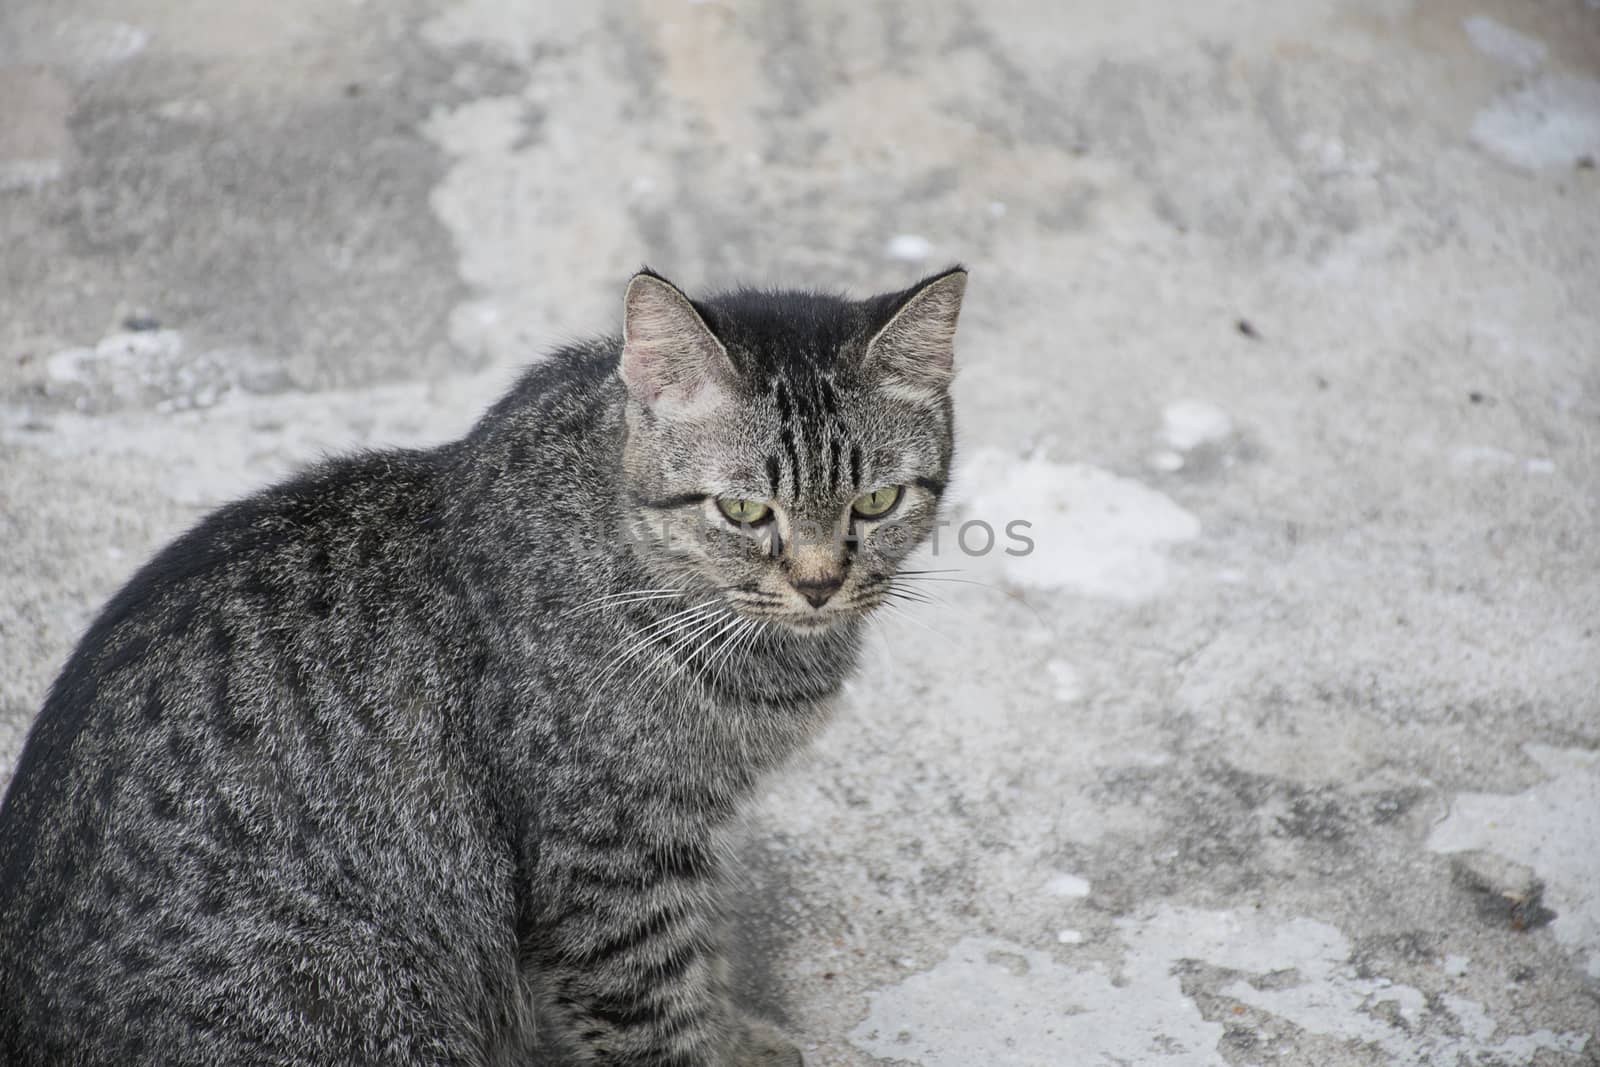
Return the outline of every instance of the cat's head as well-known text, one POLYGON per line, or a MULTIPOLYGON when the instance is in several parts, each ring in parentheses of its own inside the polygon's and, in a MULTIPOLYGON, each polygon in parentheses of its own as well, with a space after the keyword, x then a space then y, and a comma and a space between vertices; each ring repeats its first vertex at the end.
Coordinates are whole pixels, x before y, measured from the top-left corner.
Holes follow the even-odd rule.
POLYGON ((953 341, 966 282, 966 271, 954 267, 898 292, 858 301, 818 293, 742 290, 693 302, 667 280, 647 270, 633 277, 625 298, 625 341, 618 373, 627 387, 624 480, 635 522, 634 544, 655 572, 673 585, 722 598, 740 614, 774 620, 798 630, 821 630, 869 611, 893 591, 889 582, 908 554, 931 532, 951 461, 953 341))

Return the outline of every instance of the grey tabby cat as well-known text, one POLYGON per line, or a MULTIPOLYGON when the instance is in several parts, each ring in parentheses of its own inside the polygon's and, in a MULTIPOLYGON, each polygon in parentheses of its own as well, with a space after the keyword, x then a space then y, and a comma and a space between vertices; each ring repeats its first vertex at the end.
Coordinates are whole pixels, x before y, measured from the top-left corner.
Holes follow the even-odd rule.
POLYGON ((760 779, 815 733, 857 656, 863 617, 897 591, 897 566, 932 527, 952 455, 952 345, 966 274, 953 268, 904 291, 858 302, 812 293, 741 290, 695 302, 648 270, 627 287, 624 337, 571 347, 538 364, 461 441, 428 451, 390 451, 336 460, 216 513, 147 564, 95 622, 54 686, 28 740, 0 817, 0 1060, 8 1064, 591 1064, 735 1066, 800 1063, 800 1053, 774 1029, 733 1007, 718 888, 730 821, 760 779))

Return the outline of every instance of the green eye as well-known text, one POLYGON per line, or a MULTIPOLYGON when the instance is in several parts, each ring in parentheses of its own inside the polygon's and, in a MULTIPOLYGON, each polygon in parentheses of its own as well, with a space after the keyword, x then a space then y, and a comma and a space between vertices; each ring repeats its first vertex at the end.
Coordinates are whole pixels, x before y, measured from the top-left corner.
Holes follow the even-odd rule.
POLYGON ((853 502, 852 509, 856 516, 864 518, 878 518, 890 512, 897 505, 903 490, 900 486, 890 486, 862 495, 853 502))
POLYGON ((740 525, 755 525, 764 521, 771 516, 771 508, 761 501, 743 498, 718 498, 717 505, 723 516, 733 523, 740 525))

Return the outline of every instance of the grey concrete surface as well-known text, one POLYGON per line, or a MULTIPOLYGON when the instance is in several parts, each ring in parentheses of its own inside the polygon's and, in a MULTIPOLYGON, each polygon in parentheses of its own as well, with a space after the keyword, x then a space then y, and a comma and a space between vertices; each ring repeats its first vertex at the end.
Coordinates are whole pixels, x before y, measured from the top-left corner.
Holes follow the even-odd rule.
POLYGON ((622 279, 646 261, 693 288, 745 280, 881 289, 956 259, 973 269, 957 384, 963 448, 957 520, 1031 521, 1032 555, 966 555, 946 538, 934 566, 966 569, 927 608, 885 620, 838 722, 751 819, 746 944, 752 989, 806 1039, 812 1064, 1557 1065, 1600 1063, 1600 44, 1600 11, 1592 0, 1230 0, 553 4, 532 0, 6 1, 0 22, 0 778, 75 635, 142 559, 209 508, 326 451, 457 435, 523 364, 560 339, 614 327, 622 279))

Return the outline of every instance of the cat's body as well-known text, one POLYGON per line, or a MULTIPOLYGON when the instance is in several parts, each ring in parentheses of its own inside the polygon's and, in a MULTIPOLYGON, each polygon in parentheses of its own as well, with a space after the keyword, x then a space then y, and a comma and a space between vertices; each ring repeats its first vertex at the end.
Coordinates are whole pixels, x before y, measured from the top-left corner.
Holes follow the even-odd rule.
MULTIPOLYGON (((717 904, 724 836, 741 799, 818 728, 855 658, 861 612, 789 624, 772 599, 805 560, 772 554, 745 566, 666 536, 704 517, 687 484, 723 495, 728 469, 705 457, 688 463, 672 437, 774 388, 789 416, 753 465, 798 516, 831 480, 847 503, 890 457, 878 443, 851 452, 848 365, 827 376, 842 394, 810 406, 803 366, 760 362, 772 346, 752 324, 813 299, 817 343, 859 360, 877 317, 897 315, 917 289, 873 304, 747 293, 700 306, 746 385, 673 410, 675 322, 651 348, 651 298, 670 316, 684 311, 646 274, 641 306, 629 303, 629 339, 569 349, 536 366, 465 440, 430 451, 379 453, 333 462, 215 514, 145 567, 93 626, 49 695, 0 814, 0 1059, 7 1063, 757 1064, 798 1062, 798 1054, 731 1007, 717 904)), ((940 484, 949 461, 948 400, 920 470, 940 484)), ((740 471, 745 441, 720 448, 740 471)))

